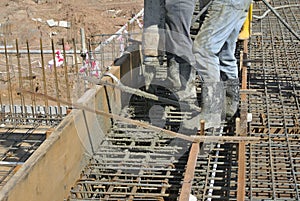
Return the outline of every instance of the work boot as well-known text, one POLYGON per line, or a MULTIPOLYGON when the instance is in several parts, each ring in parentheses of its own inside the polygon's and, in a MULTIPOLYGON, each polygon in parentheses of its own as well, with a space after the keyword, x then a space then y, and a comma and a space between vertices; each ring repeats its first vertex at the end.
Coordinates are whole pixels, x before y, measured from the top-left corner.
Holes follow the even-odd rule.
POLYGON ((238 77, 237 79, 229 79, 224 82, 226 91, 225 106, 226 117, 227 119, 231 119, 236 113, 238 109, 239 105, 239 101, 240 95, 239 91, 240 91, 239 81, 238 77))
POLYGON ((192 66, 187 63, 181 63, 180 65, 179 63, 180 80, 181 88, 176 93, 177 96, 180 101, 185 101, 190 102, 190 101, 194 102, 197 97, 196 90, 196 86, 195 82, 196 76, 196 71, 192 66))
POLYGON ((200 127, 200 113, 197 111, 192 110, 188 110, 182 109, 181 111, 183 112, 182 123, 180 127, 179 132, 180 133, 188 135, 196 135, 200 127))
POLYGON ((220 127, 221 123, 221 119, 224 105, 224 87, 223 82, 204 82, 203 81, 201 91, 202 89, 201 96, 201 103, 200 108, 201 106, 200 120, 205 120, 205 129, 212 128, 212 127, 216 128, 220 127))
POLYGON ((180 75, 179 65, 180 65, 178 61, 176 61, 175 57, 171 57, 173 58, 169 58, 167 62, 168 64, 167 81, 171 84, 167 84, 171 86, 168 86, 175 91, 180 90, 181 86, 180 75))
POLYGON ((155 70, 155 66, 145 65, 144 67, 144 71, 143 76, 144 74, 145 84, 146 90, 148 90, 155 76, 156 71, 155 70))
POLYGON ((180 64, 180 78, 182 86, 181 90, 176 93, 179 98, 181 110, 183 113, 183 119, 181 127, 179 131, 181 133, 189 135, 196 135, 198 130, 199 130, 200 124, 200 111, 195 110, 195 106, 199 107, 197 99, 196 87, 195 80, 196 76, 196 72, 194 68, 190 65, 187 63, 184 63, 180 64))
POLYGON ((166 73, 162 75, 158 76, 159 72, 159 68, 160 69, 162 64, 161 57, 159 56, 145 56, 144 59, 143 64, 145 65, 141 66, 144 68, 142 70, 145 81, 145 86, 147 91, 148 90, 151 84, 154 82, 158 83, 163 81, 165 81, 160 78, 162 77, 167 77, 166 73))

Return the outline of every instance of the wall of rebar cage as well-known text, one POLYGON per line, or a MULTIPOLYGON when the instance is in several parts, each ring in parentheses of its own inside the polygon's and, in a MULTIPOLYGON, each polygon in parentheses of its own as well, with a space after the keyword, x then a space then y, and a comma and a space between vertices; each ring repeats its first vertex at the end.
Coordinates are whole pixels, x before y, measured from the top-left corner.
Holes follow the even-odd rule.
POLYGON ((142 11, 139 14, 126 24, 115 34, 101 34, 89 36, 85 36, 84 30, 81 30, 81 41, 66 41, 62 39, 57 40, 53 39, 41 39, 37 42, 25 41, 20 42, 17 38, 15 41, 8 41, 4 40, 2 49, 0 49, 0 80, 1 84, 0 103, 0 111, 1 113, 0 124, 56 124, 55 119, 61 120, 61 118, 67 114, 67 107, 58 101, 49 101, 48 95, 57 99, 63 99, 69 102, 75 101, 91 86, 80 77, 89 76, 99 78, 103 77, 103 73, 110 69, 116 59, 122 56, 128 47, 135 39, 141 37, 141 23, 138 19, 141 17, 142 11), (43 94, 44 96, 37 96, 27 91, 43 94))
POLYGON ((114 64, 115 59, 121 57, 136 37, 140 37, 141 29, 139 26, 141 13, 125 24, 116 34, 102 34, 90 36, 86 36, 83 29, 80 30, 81 36, 81 40, 69 40, 49 38, 42 38, 37 41, 24 41, 19 39, 11 40, 10 35, 10 25, 1 25, 0 30, 4 39, 1 44, 0 49, 0 137, 1 144, 0 149, 0 189, 8 184, 7 183, 24 164, 27 160, 42 144, 62 121, 70 113, 73 108, 72 103, 76 103, 86 91, 96 85, 85 81, 84 77, 92 77, 97 79, 101 79, 104 73, 112 69, 114 64), (67 102, 65 105, 61 100, 67 102))
MULTIPOLYGON (((249 125, 249 134, 253 136, 260 136, 265 139, 259 144, 251 145, 247 146, 246 153, 248 166, 246 175, 248 175, 246 199, 249 200, 266 199, 275 200, 299 200, 299 175, 300 171, 299 166, 299 140, 300 132, 299 125, 300 109, 299 105, 300 97, 300 60, 299 55, 300 51, 299 46, 300 42, 279 20, 275 15, 270 13, 261 19, 254 18, 253 29, 253 36, 250 41, 250 49, 249 54, 254 61, 249 69, 249 88, 256 90, 256 93, 249 96, 249 111, 253 116, 253 120, 249 125)), ((272 4, 283 19, 299 34, 300 23, 299 22, 300 16, 299 9, 300 5, 298 0, 290 0, 288 1, 273 1, 272 4)), ((257 16, 263 16, 265 8, 258 4, 254 14, 257 16)))

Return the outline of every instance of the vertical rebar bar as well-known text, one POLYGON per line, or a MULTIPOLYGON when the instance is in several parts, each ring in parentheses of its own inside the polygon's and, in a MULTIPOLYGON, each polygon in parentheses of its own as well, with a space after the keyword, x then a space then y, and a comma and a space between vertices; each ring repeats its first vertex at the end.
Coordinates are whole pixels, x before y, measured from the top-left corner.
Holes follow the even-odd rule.
MULTIPOLYGON (((28 65, 29 69, 27 70, 29 70, 29 74, 30 88, 31 91, 34 92, 35 92, 33 84, 33 76, 31 62, 30 52, 29 43, 27 39, 26 41, 27 51, 28 65)), ((36 101, 36 99, 35 94, 33 93, 31 96, 32 104, 31 109, 32 107, 32 117, 36 116, 35 115, 36 101)))
POLYGON ((129 40, 131 38, 131 34, 132 30, 131 31, 132 27, 131 25, 128 21, 127 23, 128 36, 129 40))
POLYGON ((238 179, 237 196, 237 200, 245 200, 246 188, 246 184, 245 186, 246 181, 245 177, 246 173, 246 146, 245 142, 240 142, 238 146, 238 179))
POLYGON ((83 28, 80 28, 81 40, 81 48, 83 53, 85 53, 87 51, 85 37, 85 32, 83 28))
POLYGON ((65 80, 66 85, 67 101, 71 102, 69 101, 71 101, 70 94, 69 84, 68 73, 67 62, 66 58, 65 43, 64 39, 62 39, 63 53, 64 60, 64 64, 65 80))
POLYGON ((190 194, 191 194, 191 190, 193 183, 195 172, 196 167, 197 163, 197 157, 200 151, 200 147, 199 143, 195 142, 193 142, 191 147, 187 163, 184 177, 180 195, 179 197, 179 201, 184 201, 189 200, 190 194))
POLYGON ((235 120, 236 126, 235 133, 238 137, 239 136, 241 131, 240 118, 236 118, 235 120))
MULTIPOLYGON (((23 83, 22 74, 20 58, 19 48, 18 39, 16 39, 16 44, 17 58, 19 79, 19 86, 21 92, 23 88, 23 83)), ((25 113, 25 118, 27 115, 27 111, 25 105, 25 100, 24 95, 22 92, 18 95, 20 96, 21 106, 21 111, 23 116, 25 113)))
MULTIPOLYGON (((56 58, 56 54, 55 50, 54 43, 53 39, 51 39, 52 52, 53 62, 54 73, 55 81, 55 85, 56 99, 59 99, 60 97, 59 87, 58 82, 57 69, 56 58)), ((61 115, 62 115, 61 106, 60 108, 60 103, 61 102, 57 101, 58 111, 59 109, 58 113, 61 115)))
POLYGON ((133 63, 134 61, 133 60, 134 58, 131 51, 129 54, 129 61, 130 73, 130 77, 133 81, 134 78, 133 77, 133 63))
POLYGON ((10 72, 8 59, 7 48, 7 44, 6 40, 4 40, 5 54, 6 63, 7 83, 8 84, 7 88, 8 92, 9 104, 10 112, 9 112, 11 119, 12 117, 13 111, 13 107, 12 90, 11 81, 10 72))
POLYGON ((116 53, 115 48, 116 45, 115 38, 112 42, 112 60, 114 60, 114 58, 117 58, 117 55, 114 54, 116 54, 115 51, 116 53))
POLYGON ((2 112, 3 105, 2 98, 2 93, 0 93, 0 112, 2 112))
POLYGON ((104 46, 100 49, 101 53, 100 51, 101 55, 101 62, 100 69, 103 69, 105 65, 104 57, 105 59, 104 55, 105 49, 107 47, 104 46))
POLYGON ((45 71, 45 63, 43 49, 43 45, 42 38, 40 38, 40 51, 42 66, 42 72, 43 88, 43 92, 45 95, 44 101, 45 105, 45 113, 47 117, 47 118, 49 122, 49 104, 48 100, 46 96, 48 95, 47 88, 46 76, 45 71))

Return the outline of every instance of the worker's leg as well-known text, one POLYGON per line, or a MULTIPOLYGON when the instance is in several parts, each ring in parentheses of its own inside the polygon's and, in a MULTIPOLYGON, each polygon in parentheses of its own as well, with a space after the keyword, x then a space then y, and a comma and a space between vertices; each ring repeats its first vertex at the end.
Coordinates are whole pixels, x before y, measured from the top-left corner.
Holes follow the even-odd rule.
POLYGON ((224 105, 224 87, 223 82, 203 82, 201 88, 201 111, 199 119, 201 120, 205 120, 205 129, 213 127, 216 127, 214 128, 220 127, 222 114, 224 105))
POLYGON ((239 101, 240 95, 239 91, 240 91, 239 83, 240 85, 239 78, 235 78, 237 79, 229 79, 225 81, 224 80, 225 92, 225 111, 226 117, 227 119, 231 119, 236 113, 238 109, 239 105, 239 101))
MULTIPOLYGON (((222 48, 232 33, 232 31, 236 29, 237 23, 241 17, 240 11, 244 11, 245 4, 249 2, 248 6, 251 1, 247 0, 214 0, 209 8, 208 13, 198 34, 195 39, 193 49, 197 64, 197 70, 204 82, 205 81, 220 81, 220 67, 219 54, 222 48)), ((235 43, 237 38, 234 39, 235 43)), ((231 51, 235 51, 235 48, 231 51)))
POLYGON ((192 52, 192 42, 189 34, 190 30, 192 15, 194 10, 195 0, 166 0, 165 4, 166 12, 165 20, 166 24, 165 49, 167 55, 168 63, 168 78, 176 91, 181 89, 182 85, 180 81, 180 74, 179 65, 187 63, 190 65, 194 65, 195 62, 193 53, 192 52))
POLYGON ((195 68, 188 64, 181 64, 180 67, 180 74, 181 74, 180 78, 183 88, 182 86, 181 90, 176 93, 178 95, 180 102, 181 106, 181 110, 184 114, 188 114, 187 116, 183 115, 183 121, 180 128, 179 132, 185 134, 191 135, 195 135, 197 132, 200 126, 200 118, 199 111, 196 111, 190 106, 195 105, 199 107, 197 97, 195 81, 196 77, 196 73, 195 68))
POLYGON ((164 30, 164 6, 163 4, 164 0, 154 0, 150 1, 144 1, 144 19, 143 34, 142 41, 144 60, 144 61, 147 65, 148 63, 152 64, 151 60, 153 61, 158 60, 158 56, 160 56, 160 51, 164 48, 163 43, 164 33, 163 28, 164 30))
POLYGON ((238 35, 238 31, 235 30, 231 35, 224 45, 220 53, 219 52, 220 63, 221 77, 224 83, 225 91, 225 113, 227 118, 230 118, 234 116, 238 109, 239 103, 239 91, 240 87, 239 86, 238 69, 237 62, 235 56, 235 51, 233 51, 236 47, 236 38, 238 35))
POLYGON ((165 36, 166 44, 166 50, 168 62, 168 78, 171 82, 174 90, 173 92, 177 97, 181 106, 180 110, 184 113, 189 113, 189 116, 183 116, 183 122, 180 128, 179 132, 186 134, 196 134, 199 127, 199 112, 193 111, 190 106, 191 104, 198 105, 197 100, 195 82, 195 77, 196 73, 194 68, 195 62, 194 56, 192 50, 192 41, 190 37, 190 32, 191 22, 195 4, 195 0, 166 0, 166 38, 165 36))
POLYGON ((238 69, 237 62, 235 56, 236 44, 238 36, 242 27, 247 16, 247 9, 249 8, 250 0, 243 5, 241 5, 240 9, 237 9, 236 12, 238 14, 234 29, 232 31, 221 50, 219 54, 220 64, 220 70, 222 74, 222 79, 224 83, 226 91, 225 106, 226 117, 229 118, 233 117, 237 111, 239 104, 239 86, 238 69))
POLYGON ((163 55, 164 45, 165 26, 164 17, 165 10, 164 5, 164 0, 150 0, 148 1, 144 1, 144 20, 142 40, 143 65, 142 70, 145 81, 146 90, 149 90, 150 85, 153 84, 153 81, 156 77, 156 72, 157 68, 160 64, 161 55, 163 55))
POLYGON ((190 37, 190 30, 192 17, 193 11, 194 13, 195 0, 166 0, 166 6, 165 4, 166 11, 166 15, 165 19, 166 25, 166 52, 169 54, 175 55, 188 63, 193 64, 194 62, 194 58, 192 50, 192 41, 190 37))
POLYGON ((234 79, 238 78, 238 70, 236 58, 235 59, 236 44, 240 31, 245 21, 250 3, 251 1, 247 0, 244 5, 241 5, 240 9, 235 9, 235 15, 236 19, 234 22, 234 26, 233 26, 231 31, 224 43, 218 55, 220 62, 220 71, 224 74, 226 75, 227 79, 234 79))
POLYGON ((237 10, 240 10, 240 4, 246 1, 230 0, 214 0, 209 9, 207 17, 205 19, 200 31, 195 40, 193 50, 196 58, 197 66, 197 70, 203 81, 202 90, 202 99, 201 108, 202 106, 201 119, 206 120, 206 128, 213 126, 213 127, 217 127, 221 121, 222 107, 224 103, 224 97, 223 84, 220 78, 220 68, 219 54, 223 46, 235 28, 237 20, 239 16, 237 10))

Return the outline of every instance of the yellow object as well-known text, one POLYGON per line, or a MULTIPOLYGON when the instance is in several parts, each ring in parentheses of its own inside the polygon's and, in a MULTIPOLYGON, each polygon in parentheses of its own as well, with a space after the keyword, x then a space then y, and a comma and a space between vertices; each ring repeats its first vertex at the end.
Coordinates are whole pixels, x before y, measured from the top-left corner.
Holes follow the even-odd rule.
POLYGON ((244 40, 249 39, 249 38, 251 34, 251 26, 252 16, 253 4, 251 4, 249 8, 248 15, 244 23, 239 35, 238 39, 240 40, 244 40))

